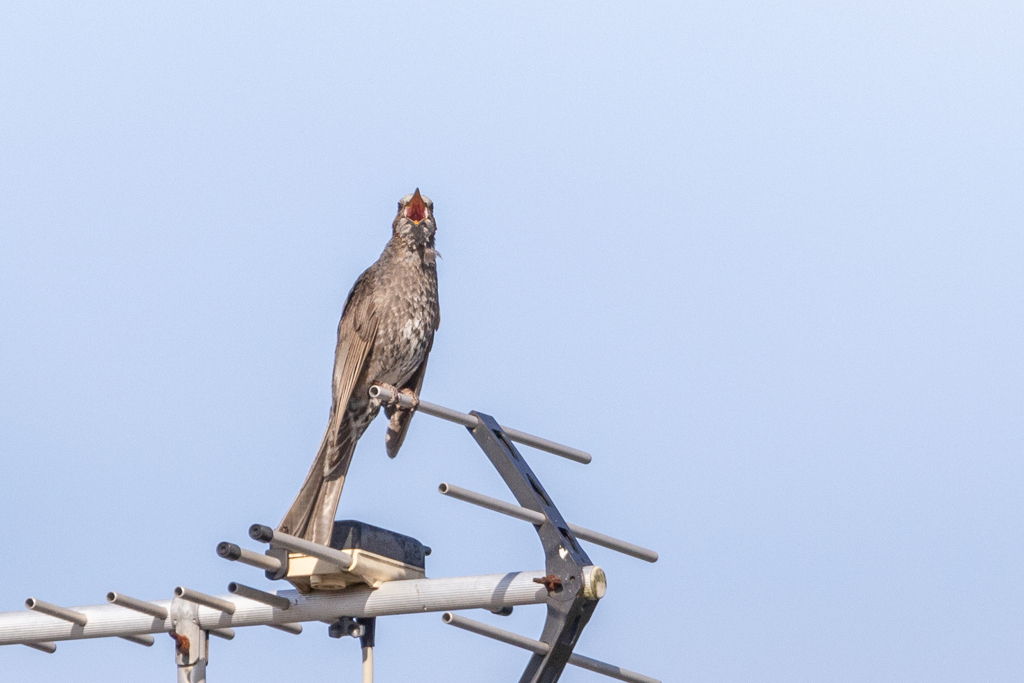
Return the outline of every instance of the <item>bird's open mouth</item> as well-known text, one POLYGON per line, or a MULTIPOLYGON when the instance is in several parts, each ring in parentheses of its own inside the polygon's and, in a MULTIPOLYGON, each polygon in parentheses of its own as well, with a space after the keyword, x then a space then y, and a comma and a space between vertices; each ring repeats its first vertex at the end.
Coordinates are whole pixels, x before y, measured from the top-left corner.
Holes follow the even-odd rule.
POLYGON ((405 210, 405 216, 415 223, 418 223, 426 218, 426 207, 417 188, 413 196, 405 210))

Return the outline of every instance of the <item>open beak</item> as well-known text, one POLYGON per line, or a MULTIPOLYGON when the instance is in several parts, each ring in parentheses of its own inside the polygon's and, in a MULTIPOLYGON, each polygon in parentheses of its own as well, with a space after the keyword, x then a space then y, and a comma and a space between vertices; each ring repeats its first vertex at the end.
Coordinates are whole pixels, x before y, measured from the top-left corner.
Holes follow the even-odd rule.
POLYGON ((405 210, 405 216, 417 224, 426 217, 426 207, 422 199, 418 187, 405 210))

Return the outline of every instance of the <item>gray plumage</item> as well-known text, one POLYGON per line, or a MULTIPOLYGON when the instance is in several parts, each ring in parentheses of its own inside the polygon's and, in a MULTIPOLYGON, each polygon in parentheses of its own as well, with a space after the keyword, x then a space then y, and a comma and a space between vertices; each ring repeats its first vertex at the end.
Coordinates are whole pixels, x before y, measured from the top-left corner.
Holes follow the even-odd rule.
MULTIPOLYGON (((417 191, 400 199, 391 238, 379 259, 358 278, 346 300, 339 326, 333 377, 333 397, 328 425, 316 457, 298 495, 277 529, 328 546, 339 499, 356 443, 382 407, 379 400, 369 398, 368 389, 375 383, 390 385, 406 393, 419 394, 435 332, 440 323, 434 243, 435 225, 432 202, 417 191)), ((389 456, 395 458, 408 429, 413 412, 384 406, 390 420, 385 445, 389 456)))

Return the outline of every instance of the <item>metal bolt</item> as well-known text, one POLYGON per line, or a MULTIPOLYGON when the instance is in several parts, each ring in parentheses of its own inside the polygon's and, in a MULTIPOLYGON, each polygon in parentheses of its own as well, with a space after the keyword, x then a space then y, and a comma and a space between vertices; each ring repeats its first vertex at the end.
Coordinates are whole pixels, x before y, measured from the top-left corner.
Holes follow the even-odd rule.
POLYGON ((169 632, 169 635, 176 641, 176 649, 179 654, 187 657, 190 650, 190 641, 188 637, 174 632, 169 632))
POLYGON ((557 575, 551 574, 543 577, 533 579, 533 582, 543 585, 549 593, 560 593, 563 587, 561 579, 557 575))

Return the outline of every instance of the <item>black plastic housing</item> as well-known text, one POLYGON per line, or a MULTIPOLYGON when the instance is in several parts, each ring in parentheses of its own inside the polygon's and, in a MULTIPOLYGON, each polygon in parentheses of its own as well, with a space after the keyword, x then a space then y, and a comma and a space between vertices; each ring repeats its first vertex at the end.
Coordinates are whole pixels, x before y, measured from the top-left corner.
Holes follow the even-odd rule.
POLYGON ((334 521, 330 548, 343 551, 361 550, 383 556, 419 568, 425 568, 425 556, 429 553, 429 549, 417 540, 411 537, 354 520, 334 521))

